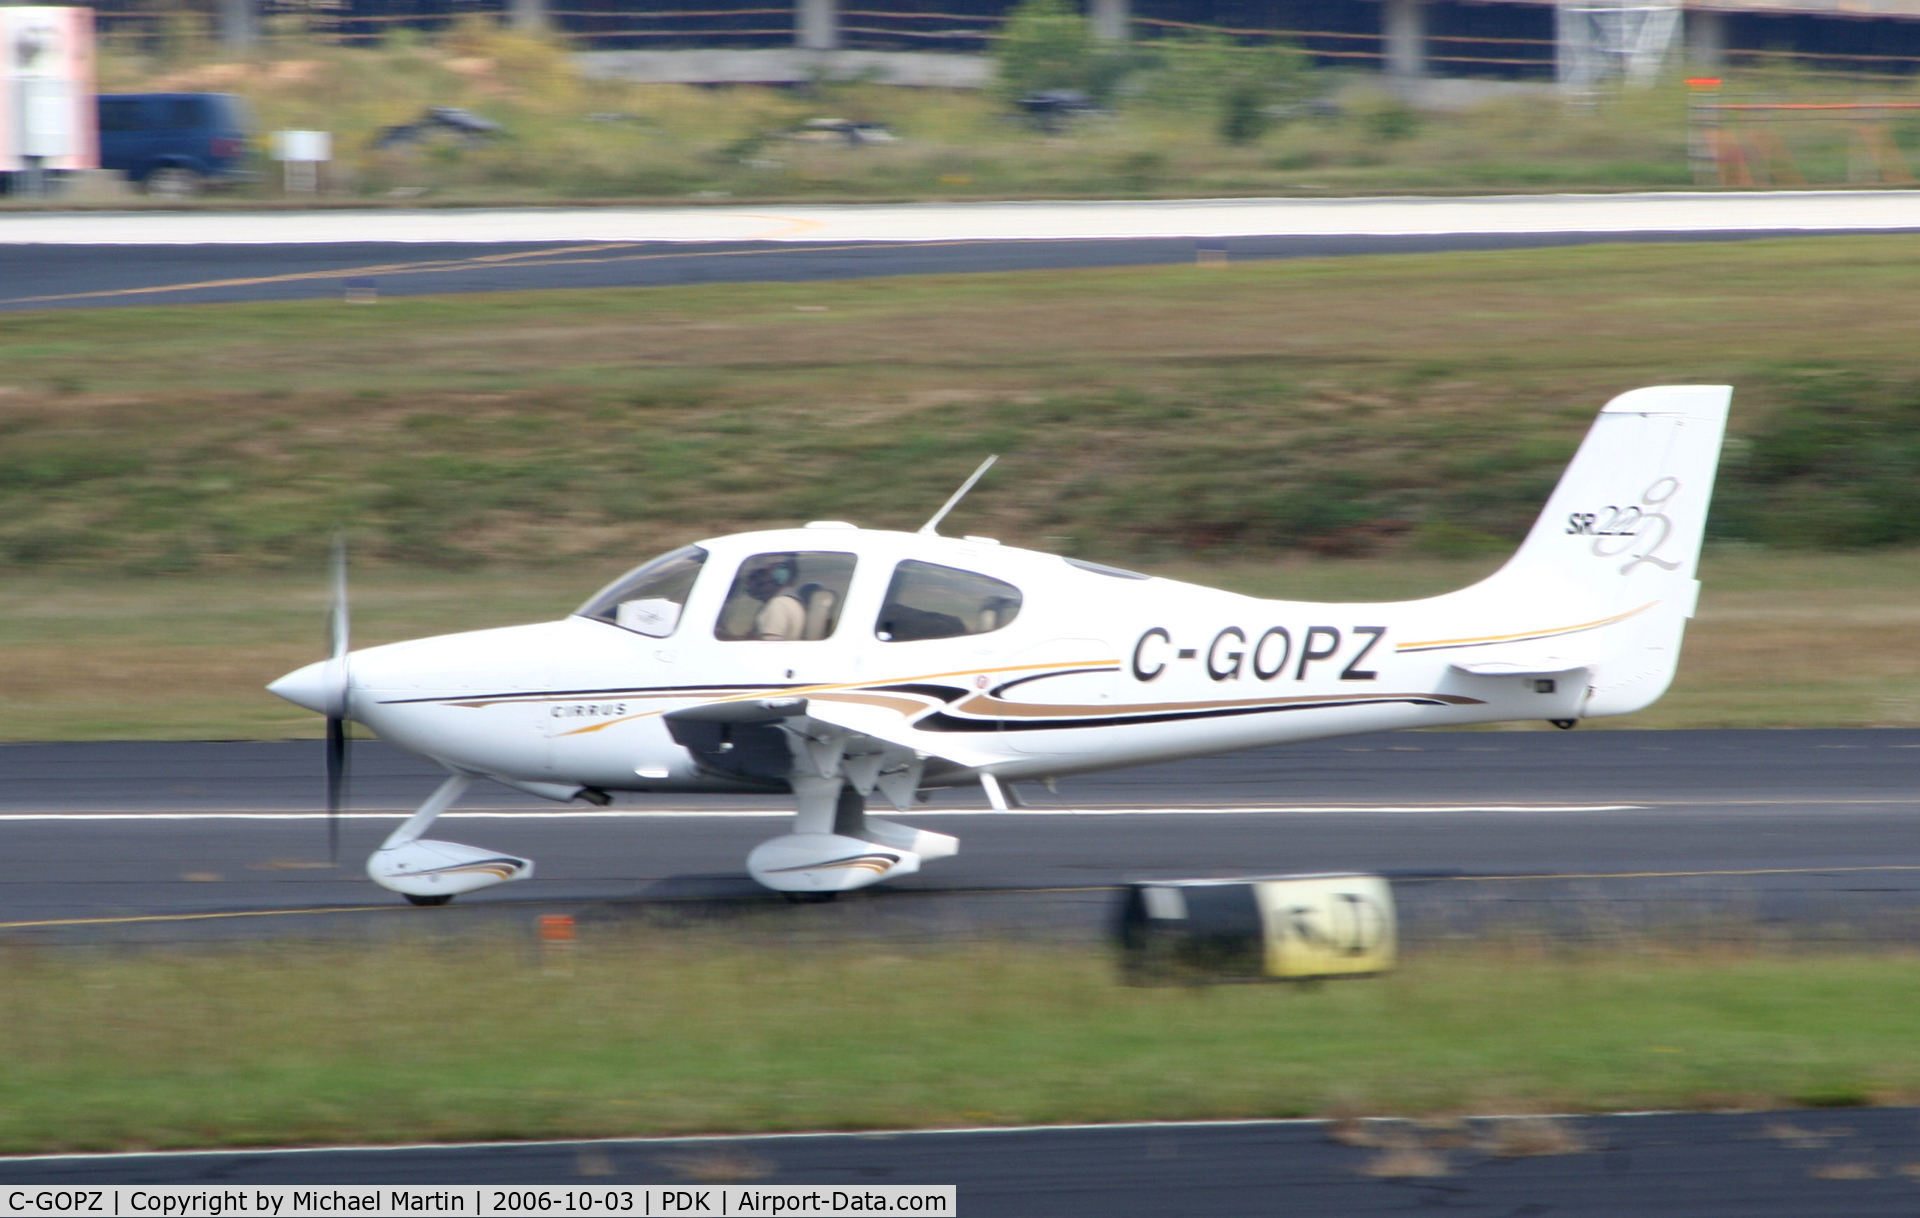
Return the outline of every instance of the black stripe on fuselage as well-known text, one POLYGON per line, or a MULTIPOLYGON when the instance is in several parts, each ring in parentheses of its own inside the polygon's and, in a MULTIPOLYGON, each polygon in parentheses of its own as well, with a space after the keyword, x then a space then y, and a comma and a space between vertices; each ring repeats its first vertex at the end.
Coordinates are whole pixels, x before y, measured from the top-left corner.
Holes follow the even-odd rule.
POLYGON ((1339 699, 1279 705, 1160 712, 1130 716, 1123 713, 1100 717, 1040 719, 1030 718, 969 719, 938 712, 918 720, 913 726, 917 729, 936 732, 975 733, 1006 731, 1030 731, 1122 726, 1194 721, 1306 710, 1319 710, 1399 703, 1436 706, 1478 704, 1481 700, 1442 695, 1408 695, 1339 699))

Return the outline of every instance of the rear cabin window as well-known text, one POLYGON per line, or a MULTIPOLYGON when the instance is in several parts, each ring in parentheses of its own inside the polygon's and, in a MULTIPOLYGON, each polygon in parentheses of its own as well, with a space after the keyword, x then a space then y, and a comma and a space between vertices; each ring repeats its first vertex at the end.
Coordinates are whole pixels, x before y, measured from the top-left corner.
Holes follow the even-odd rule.
POLYGON ((1010 624, 1021 610, 1022 594, 1016 587, 999 579, 974 572, 909 559, 897 565, 874 631, 881 641, 911 641, 949 638, 988 633, 1010 624))
POLYGON ((698 546, 689 546, 648 562, 602 591, 578 611, 579 615, 607 622, 651 637, 666 637, 672 634, 708 554, 698 546))
POLYGON ((842 552, 770 552, 751 556, 740 565, 716 623, 715 636, 721 640, 792 641, 818 641, 830 637, 837 628, 856 564, 855 555, 842 552))

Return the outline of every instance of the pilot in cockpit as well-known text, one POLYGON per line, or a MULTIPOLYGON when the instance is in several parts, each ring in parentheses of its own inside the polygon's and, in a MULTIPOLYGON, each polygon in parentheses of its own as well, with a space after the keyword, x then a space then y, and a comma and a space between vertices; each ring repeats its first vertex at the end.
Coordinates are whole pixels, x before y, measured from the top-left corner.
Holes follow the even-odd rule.
POLYGON ((755 600, 764 602, 754 616, 751 637, 762 640, 796 640, 801 638, 805 623, 805 611, 796 588, 797 564, 792 555, 780 555, 751 572, 746 581, 746 593, 755 600))

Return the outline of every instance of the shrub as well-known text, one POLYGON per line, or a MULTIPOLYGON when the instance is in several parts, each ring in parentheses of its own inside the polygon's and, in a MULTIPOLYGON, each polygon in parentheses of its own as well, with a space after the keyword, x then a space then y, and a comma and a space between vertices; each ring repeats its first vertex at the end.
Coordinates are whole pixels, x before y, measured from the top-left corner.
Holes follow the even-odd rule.
POLYGON ((1305 101, 1314 87, 1305 59, 1291 46, 1280 42, 1255 46, 1239 44, 1221 35, 1200 34, 1169 41, 1159 49, 1141 92, 1144 100, 1167 109, 1209 115, 1219 141, 1233 146, 1256 142, 1282 116, 1305 101))
POLYGON ((1850 548, 1920 542, 1920 382, 1886 380, 1842 369, 1807 368, 1794 371, 1785 404, 1768 414, 1743 443, 1729 450, 1722 503, 1716 503, 1715 533, 1770 544, 1850 548))

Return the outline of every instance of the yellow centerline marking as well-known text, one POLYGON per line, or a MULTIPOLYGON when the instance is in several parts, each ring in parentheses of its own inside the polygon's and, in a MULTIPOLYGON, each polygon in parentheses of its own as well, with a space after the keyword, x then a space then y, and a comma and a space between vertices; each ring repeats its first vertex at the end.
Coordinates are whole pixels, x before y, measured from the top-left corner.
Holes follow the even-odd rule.
POLYGON ((400 904, 327 907, 309 909, 279 909, 178 914, 109 916, 0 922, 0 930, 85 926, 220 920, 229 919, 298 916, 304 914, 322 914, 411 910, 413 906, 400 904))
MULTIPOLYGON (((0 299, 5 304, 54 303, 71 300, 151 295, 223 288, 334 280, 377 275, 453 273, 510 262, 526 267, 630 261, 638 262, 704 258, 734 258, 786 253, 829 253, 879 249, 921 249, 998 243, 990 238, 895 242, 859 242, 830 245, 806 245, 793 250, 694 250, 621 254, 605 257, 577 256, 629 249, 658 242, 629 241, 482 255, 461 259, 432 259, 419 262, 376 264, 350 268, 139 287, 0 299)), ((752 236, 727 240, 766 240, 771 238, 752 236)))
MULTIPOLYGON (((1728 869, 1721 870, 1558 873, 1409 877, 1394 882, 1407 883, 1439 882, 1471 883, 1565 880, 1614 880, 1792 875, 1838 875, 1920 871, 1920 864, 1823 867, 1728 869)), ((0 931, 165 923, 359 913, 413 913, 410 904, 386 904, 171 914, 101 916, 0 922, 0 931)), ((924 897, 956 896, 1033 895, 1122 891, 1125 885, 1060 885, 1027 887, 911 890, 924 897)), ((591 905, 632 902, 635 898, 566 898, 566 904, 591 905)))
POLYGON ((816 231, 828 226, 826 221, 787 216, 752 213, 726 213, 754 219, 764 219, 778 222, 780 226, 767 232, 752 234, 742 240, 782 240, 801 233, 816 231))
MULTIPOLYGON (((1471 883, 1491 881, 1686 878, 1720 876, 1839 874, 1920 871, 1920 864, 1910 865, 1867 865, 1824 867, 1592 873, 1536 873, 1532 874, 1407 876, 1397 879, 1402 883, 1445 882, 1471 883)), ((1055 892, 1118 891, 1123 885, 1089 885, 998 889, 992 888, 940 890, 928 895, 943 895, 958 892, 1003 892, 1028 894, 1055 892)))
POLYGON ((557 256, 631 247, 639 242, 616 244, 599 244, 529 251, 518 251, 456 259, 433 259, 417 262, 377 264, 331 270, 287 273, 279 275, 225 279, 178 284, 13 298, 6 303, 34 303, 86 298, 144 295, 240 286, 257 286, 278 283, 329 280, 377 274, 417 274, 479 269, 506 262, 520 262, 524 265, 544 265, 533 259, 551 259, 558 262, 575 260, 557 256))
POLYGON ((1441 877, 1456 882, 1485 882, 1539 880, 1684 878, 1696 878, 1718 876, 1746 876, 1867 873, 1920 871, 1920 864, 1910 865, 1894 864, 1827 867, 1767 868, 1621 872, 1609 873, 1551 873, 1441 877))

